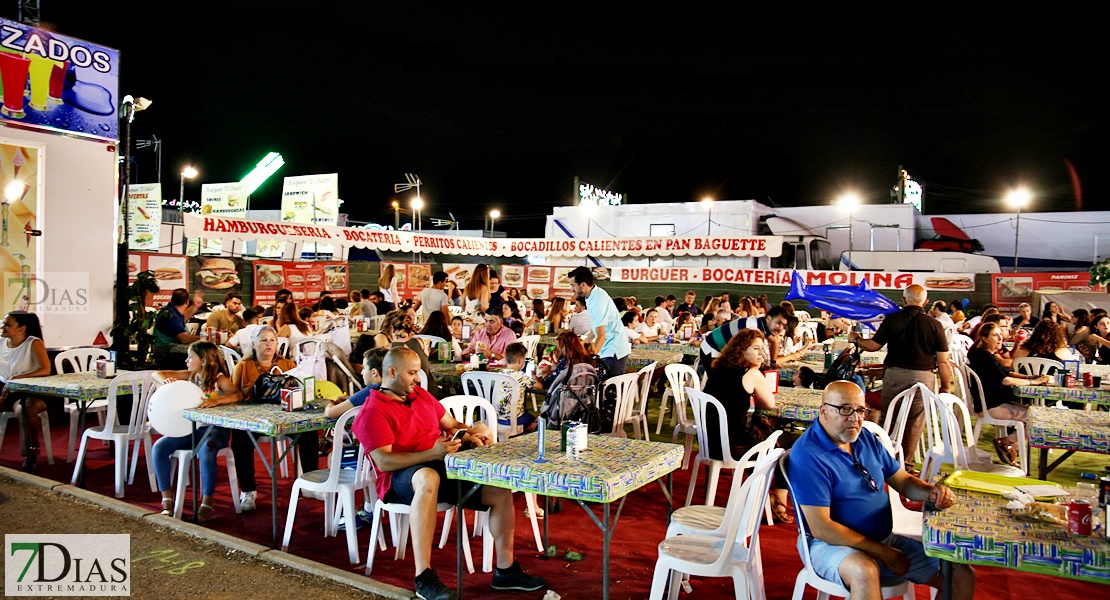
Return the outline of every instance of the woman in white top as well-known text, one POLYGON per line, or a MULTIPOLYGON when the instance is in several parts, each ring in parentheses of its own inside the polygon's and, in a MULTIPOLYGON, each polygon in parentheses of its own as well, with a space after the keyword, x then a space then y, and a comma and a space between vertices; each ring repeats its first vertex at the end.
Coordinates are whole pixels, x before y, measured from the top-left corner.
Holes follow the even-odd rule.
POLYGON ((465 287, 463 296, 464 304, 464 311, 468 313, 483 313, 488 309, 490 296, 490 273, 489 266, 485 264, 477 264, 474 269, 470 279, 465 287))
POLYGON ((27 396, 19 392, 11 393, 7 388, 7 383, 16 378, 51 376, 51 364, 42 337, 42 330, 37 315, 22 311, 14 311, 6 315, 0 327, 0 383, 4 385, 0 393, 0 409, 6 412, 14 410, 21 424, 24 443, 21 452, 25 457, 22 469, 29 472, 34 470, 39 452, 39 442, 38 433, 41 429, 41 414, 46 411, 46 404, 41 398, 27 396))
POLYGON ((289 342, 289 348, 296 348, 296 344, 300 341, 315 334, 310 325, 300 317, 299 310, 293 301, 289 300, 282 308, 282 320, 283 324, 278 331, 278 338, 288 338, 289 342))
POLYGON ((660 333, 661 325, 658 321, 658 313, 657 309, 653 308, 646 311, 643 321, 634 330, 640 334, 639 343, 645 343, 657 341, 660 337, 660 333))
POLYGON ((378 283, 379 287, 379 292, 383 295, 384 301, 388 304, 386 311, 395 309, 398 296, 396 286, 395 268, 393 264, 386 263, 382 267, 378 283))

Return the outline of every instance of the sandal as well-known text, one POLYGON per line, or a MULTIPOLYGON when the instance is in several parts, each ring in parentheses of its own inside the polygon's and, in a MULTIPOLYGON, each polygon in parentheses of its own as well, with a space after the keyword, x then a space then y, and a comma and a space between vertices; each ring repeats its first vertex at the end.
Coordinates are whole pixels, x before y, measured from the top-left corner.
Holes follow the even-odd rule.
POLYGON ((163 516, 172 516, 174 511, 174 503, 173 499, 169 499, 163 498, 161 502, 162 502, 162 510, 160 514, 163 516))
POLYGON ((788 506, 772 494, 769 498, 773 519, 776 522, 789 524, 793 524, 795 520, 788 506))
POLYGON ((1015 445, 1006 441, 1004 438, 996 438, 993 444, 997 454, 1003 464, 1007 464, 1014 467, 1020 468, 1020 464, 1019 459, 1020 455, 1015 445))
POLYGON ((209 519, 214 511, 214 507, 209 504, 201 504, 197 512, 196 517, 197 523, 203 523, 209 519))

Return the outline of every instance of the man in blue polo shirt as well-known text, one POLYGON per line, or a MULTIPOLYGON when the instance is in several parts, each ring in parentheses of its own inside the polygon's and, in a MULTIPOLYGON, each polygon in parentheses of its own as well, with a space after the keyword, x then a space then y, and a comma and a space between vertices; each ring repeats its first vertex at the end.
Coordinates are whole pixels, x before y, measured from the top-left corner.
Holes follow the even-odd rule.
MULTIPOLYGON (((874 434, 862 428, 869 411, 862 390, 850 381, 836 381, 825 388, 818 419, 794 444, 790 452, 787 469, 795 495, 794 502, 800 506, 809 535, 798 543, 808 543, 813 568, 821 577, 841 584, 851 592, 852 598, 881 598, 880 587, 903 579, 940 589, 942 585, 939 561, 925 555, 922 543, 894 534, 890 498, 883 486, 884 482, 911 500, 928 501, 941 510, 953 506, 955 498, 951 490, 942 485, 932 485, 912 476, 887 452, 874 434)), ((969 565, 954 564, 952 598, 973 599, 975 574, 969 565)))
POLYGON ((605 290, 595 285, 593 275, 589 268, 582 266, 574 269, 567 275, 577 296, 585 299, 590 326, 594 332, 595 338, 592 344, 592 351, 603 360, 610 376, 625 374, 628 356, 631 351, 631 345, 627 336, 623 334, 624 325, 612 299, 605 290))

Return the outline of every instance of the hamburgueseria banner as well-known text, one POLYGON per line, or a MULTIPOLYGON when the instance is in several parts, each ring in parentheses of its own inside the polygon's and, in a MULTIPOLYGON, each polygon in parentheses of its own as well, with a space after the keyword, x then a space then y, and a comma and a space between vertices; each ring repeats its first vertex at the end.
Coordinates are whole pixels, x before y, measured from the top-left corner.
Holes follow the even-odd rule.
POLYGON ((332 226, 320 224, 306 225, 221 217, 212 215, 184 214, 185 234, 188 238, 211 237, 245 241, 260 239, 273 239, 286 242, 332 244, 396 252, 410 252, 498 257, 541 256, 581 257, 604 256, 778 256, 781 252, 782 236, 690 237, 638 237, 591 239, 503 238, 494 239, 452 236, 412 232, 332 226))

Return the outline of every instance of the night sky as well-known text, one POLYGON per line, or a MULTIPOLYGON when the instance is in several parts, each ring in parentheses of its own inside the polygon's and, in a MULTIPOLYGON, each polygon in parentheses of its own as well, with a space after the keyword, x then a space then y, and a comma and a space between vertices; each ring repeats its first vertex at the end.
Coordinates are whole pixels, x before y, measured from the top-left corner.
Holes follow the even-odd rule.
MULTIPOLYGON (((251 208, 279 208, 282 176, 338 172, 342 209, 353 220, 392 223, 391 199, 407 204, 415 194, 393 194, 393 186, 411 171, 423 179, 424 219, 452 211, 465 228, 478 229, 490 208, 501 210, 498 228, 516 235, 540 235, 551 206, 569 204, 575 178, 626 194, 631 203, 750 199, 787 206, 829 203, 846 190, 857 191, 870 203, 887 202, 900 165, 925 186, 925 213, 1005 212, 1000 198, 1015 184, 1028 184, 1037 197, 1029 211, 1106 209, 1105 184, 1097 178, 1106 162, 1103 34, 1096 19, 1062 15, 1004 16, 813 13, 794 6, 789 19, 756 16, 756 5, 737 5, 728 13, 669 14, 633 4, 626 10, 512 5, 484 13, 462 3, 401 13, 372 2, 355 11, 337 3, 283 5, 243 3, 202 15, 216 3, 101 4, 41 1, 41 26, 121 50, 121 92, 155 101, 132 125, 133 138, 163 140, 162 194, 176 198, 183 165, 194 164, 202 176, 186 184, 186 199, 199 199, 200 184, 238 181, 267 151, 281 152, 288 164, 251 196, 251 208)), ((135 183, 157 181, 156 157, 150 149, 133 151, 135 183)), ((16 20, 16 2, 7 2, 0 14, 16 20)))

